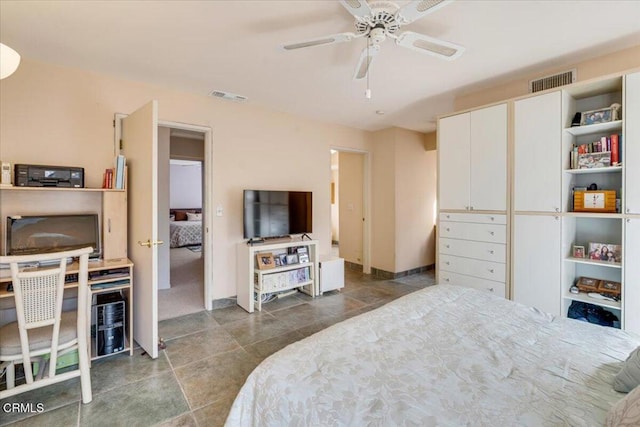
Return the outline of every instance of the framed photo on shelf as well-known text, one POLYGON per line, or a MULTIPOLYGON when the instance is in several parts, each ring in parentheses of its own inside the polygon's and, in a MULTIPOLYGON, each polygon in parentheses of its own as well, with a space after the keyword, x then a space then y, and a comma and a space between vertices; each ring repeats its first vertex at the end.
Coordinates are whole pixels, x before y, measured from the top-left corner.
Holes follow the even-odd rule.
POLYGON ((299 263, 307 263, 309 262, 309 258, 308 251, 307 247, 300 247, 297 249, 298 259, 299 263))
POLYGON ((622 254, 621 245, 601 243, 597 243, 591 242, 589 245, 589 259, 596 260, 612 262, 621 262, 622 254))
POLYGON ((275 265, 274 258, 272 253, 257 253, 256 258, 258 269, 262 270, 267 269, 271 269, 275 267, 275 265))
POLYGON ((287 254, 286 257, 286 263, 287 265, 296 264, 298 263, 298 255, 296 254, 287 254))
POLYGON ((572 256, 575 258, 585 258, 585 248, 584 246, 574 245, 573 247, 572 256))
POLYGON ((274 257, 277 258, 279 261, 281 266, 283 266, 287 265, 287 254, 285 253, 280 253, 282 254, 278 254, 274 257))

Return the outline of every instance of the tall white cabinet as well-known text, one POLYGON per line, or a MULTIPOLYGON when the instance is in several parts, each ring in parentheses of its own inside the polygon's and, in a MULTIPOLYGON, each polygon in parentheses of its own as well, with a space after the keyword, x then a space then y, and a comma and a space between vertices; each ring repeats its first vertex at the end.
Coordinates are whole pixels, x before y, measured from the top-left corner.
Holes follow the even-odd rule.
POLYGON ((438 276, 441 282, 473 287, 490 292, 503 297, 507 296, 507 215, 507 127, 508 119, 507 104, 504 103, 472 111, 440 119, 438 131, 439 173, 439 206, 438 276))
POLYGON ((622 329, 640 333, 640 72, 635 71, 575 84, 507 101, 501 104, 440 118, 439 124, 439 221, 438 278, 440 282, 489 289, 500 280, 495 276, 487 276, 488 263, 505 262, 497 272, 505 272, 506 296, 516 301, 564 317, 574 301, 594 304, 617 315, 622 329), (571 160, 571 152, 586 144, 614 140, 614 135, 619 138, 621 164, 579 170, 571 160), (621 284, 622 291, 620 301, 597 300, 583 292, 576 294, 570 290, 582 276, 621 284), (614 211, 582 211, 573 196, 593 184, 600 190, 613 192, 617 201, 614 211), (500 242, 478 238, 480 224, 473 226, 477 214, 494 213, 505 226, 504 259, 500 242), (609 108, 613 103, 622 105, 621 114, 617 119, 600 123, 571 126, 576 113, 609 108), (573 248, 582 246, 588 253, 590 242, 620 247, 621 256, 611 261, 574 257, 573 248))
POLYGON ((506 171, 507 141, 507 107, 505 103, 494 106, 441 119, 438 127, 439 174, 439 208, 443 210, 488 211, 505 211, 507 200, 507 175, 506 171))

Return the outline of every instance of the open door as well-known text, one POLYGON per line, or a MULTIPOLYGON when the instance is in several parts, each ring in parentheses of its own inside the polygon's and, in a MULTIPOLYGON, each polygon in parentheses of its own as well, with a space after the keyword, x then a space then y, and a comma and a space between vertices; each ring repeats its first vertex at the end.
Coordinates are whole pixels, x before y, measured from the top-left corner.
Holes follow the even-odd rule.
POLYGON ((158 274, 158 254, 157 245, 163 243, 158 240, 158 190, 157 186, 158 176, 158 147, 157 138, 158 124, 157 113, 158 109, 157 102, 154 100, 124 118, 122 133, 123 153, 126 157, 128 168, 128 239, 129 257, 134 262, 133 303, 133 333, 135 341, 153 358, 158 358, 158 302, 157 298, 158 274))

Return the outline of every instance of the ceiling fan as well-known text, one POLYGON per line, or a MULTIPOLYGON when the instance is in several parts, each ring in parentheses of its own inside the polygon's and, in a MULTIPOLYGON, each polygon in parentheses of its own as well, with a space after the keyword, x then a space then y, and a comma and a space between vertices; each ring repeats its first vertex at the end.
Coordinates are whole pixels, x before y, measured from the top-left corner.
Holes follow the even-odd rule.
POLYGON ((412 0, 402 7, 398 7, 395 3, 387 1, 373 1, 369 3, 365 0, 339 0, 346 10, 355 17, 356 32, 346 32, 296 43, 284 45, 284 50, 293 50, 315 46, 346 42, 360 38, 367 37, 367 45, 362 51, 353 78, 362 79, 366 77, 372 62, 380 49, 380 45, 388 38, 394 39, 397 45, 447 60, 453 60, 459 57, 465 50, 462 46, 411 31, 397 32, 401 27, 425 16, 449 4, 453 0, 412 0))

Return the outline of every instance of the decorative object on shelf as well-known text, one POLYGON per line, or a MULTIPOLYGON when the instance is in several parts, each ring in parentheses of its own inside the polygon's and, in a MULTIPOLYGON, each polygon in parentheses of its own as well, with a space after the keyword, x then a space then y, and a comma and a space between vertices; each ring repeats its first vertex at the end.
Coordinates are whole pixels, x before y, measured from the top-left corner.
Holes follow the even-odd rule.
POLYGON ((582 113, 578 112, 576 112, 572 120, 571 125, 572 127, 576 127, 581 125, 582 113))
POLYGON ((570 293, 574 294, 578 294, 580 291, 578 287, 574 285, 570 287, 570 293))
POLYGON ((267 269, 271 269, 275 267, 275 265, 274 258, 272 253, 257 253, 256 256, 256 263, 258 267, 258 269, 262 270, 267 269))
POLYGON ((589 243, 589 259, 612 262, 621 262, 622 256, 621 249, 621 245, 611 244, 595 243, 591 242, 593 243, 589 243))
POLYGON ((12 185, 11 174, 11 164, 7 162, 0 162, 0 172, 1 170, 0 186, 10 186, 12 185))
POLYGON ((621 296, 621 283, 613 281, 603 280, 599 283, 598 291, 599 293, 613 298, 617 298, 621 296))
POLYGON ((309 262, 309 258, 308 251, 307 247, 300 247, 298 248, 297 249, 298 259, 299 263, 307 263, 309 262))
POLYGON ((280 253, 282 254, 277 254, 276 256, 279 260, 280 261, 280 265, 283 266, 287 265, 287 254, 285 253, 280 253))
POLYGON ((286 257, 286 263, 287 265, 296 264, 299 262, 298 259, 298 255, 296 254, 287 254, 286 257))
POLYGON ((621 107, 620 104, 613 104, 610 107, 601 109, 582 112, 581 125, 590 125, 610 122, 620 120, 619 116, 621 107))
POLYGON ((612 213, 616 212, 616 190, 610 190, 582 191, 576 190, 574 193, 574 212, 591 212, 612 213))
POLYGON ((573 248, 572 256, 575 258, 585 258, 585 247, 583 246, 574 245, 573 248))
POLYGON ((597 292, 600 284, 600 280, 598 279, 587 277, 580 277, 576 285, 580 292, 597 292))

